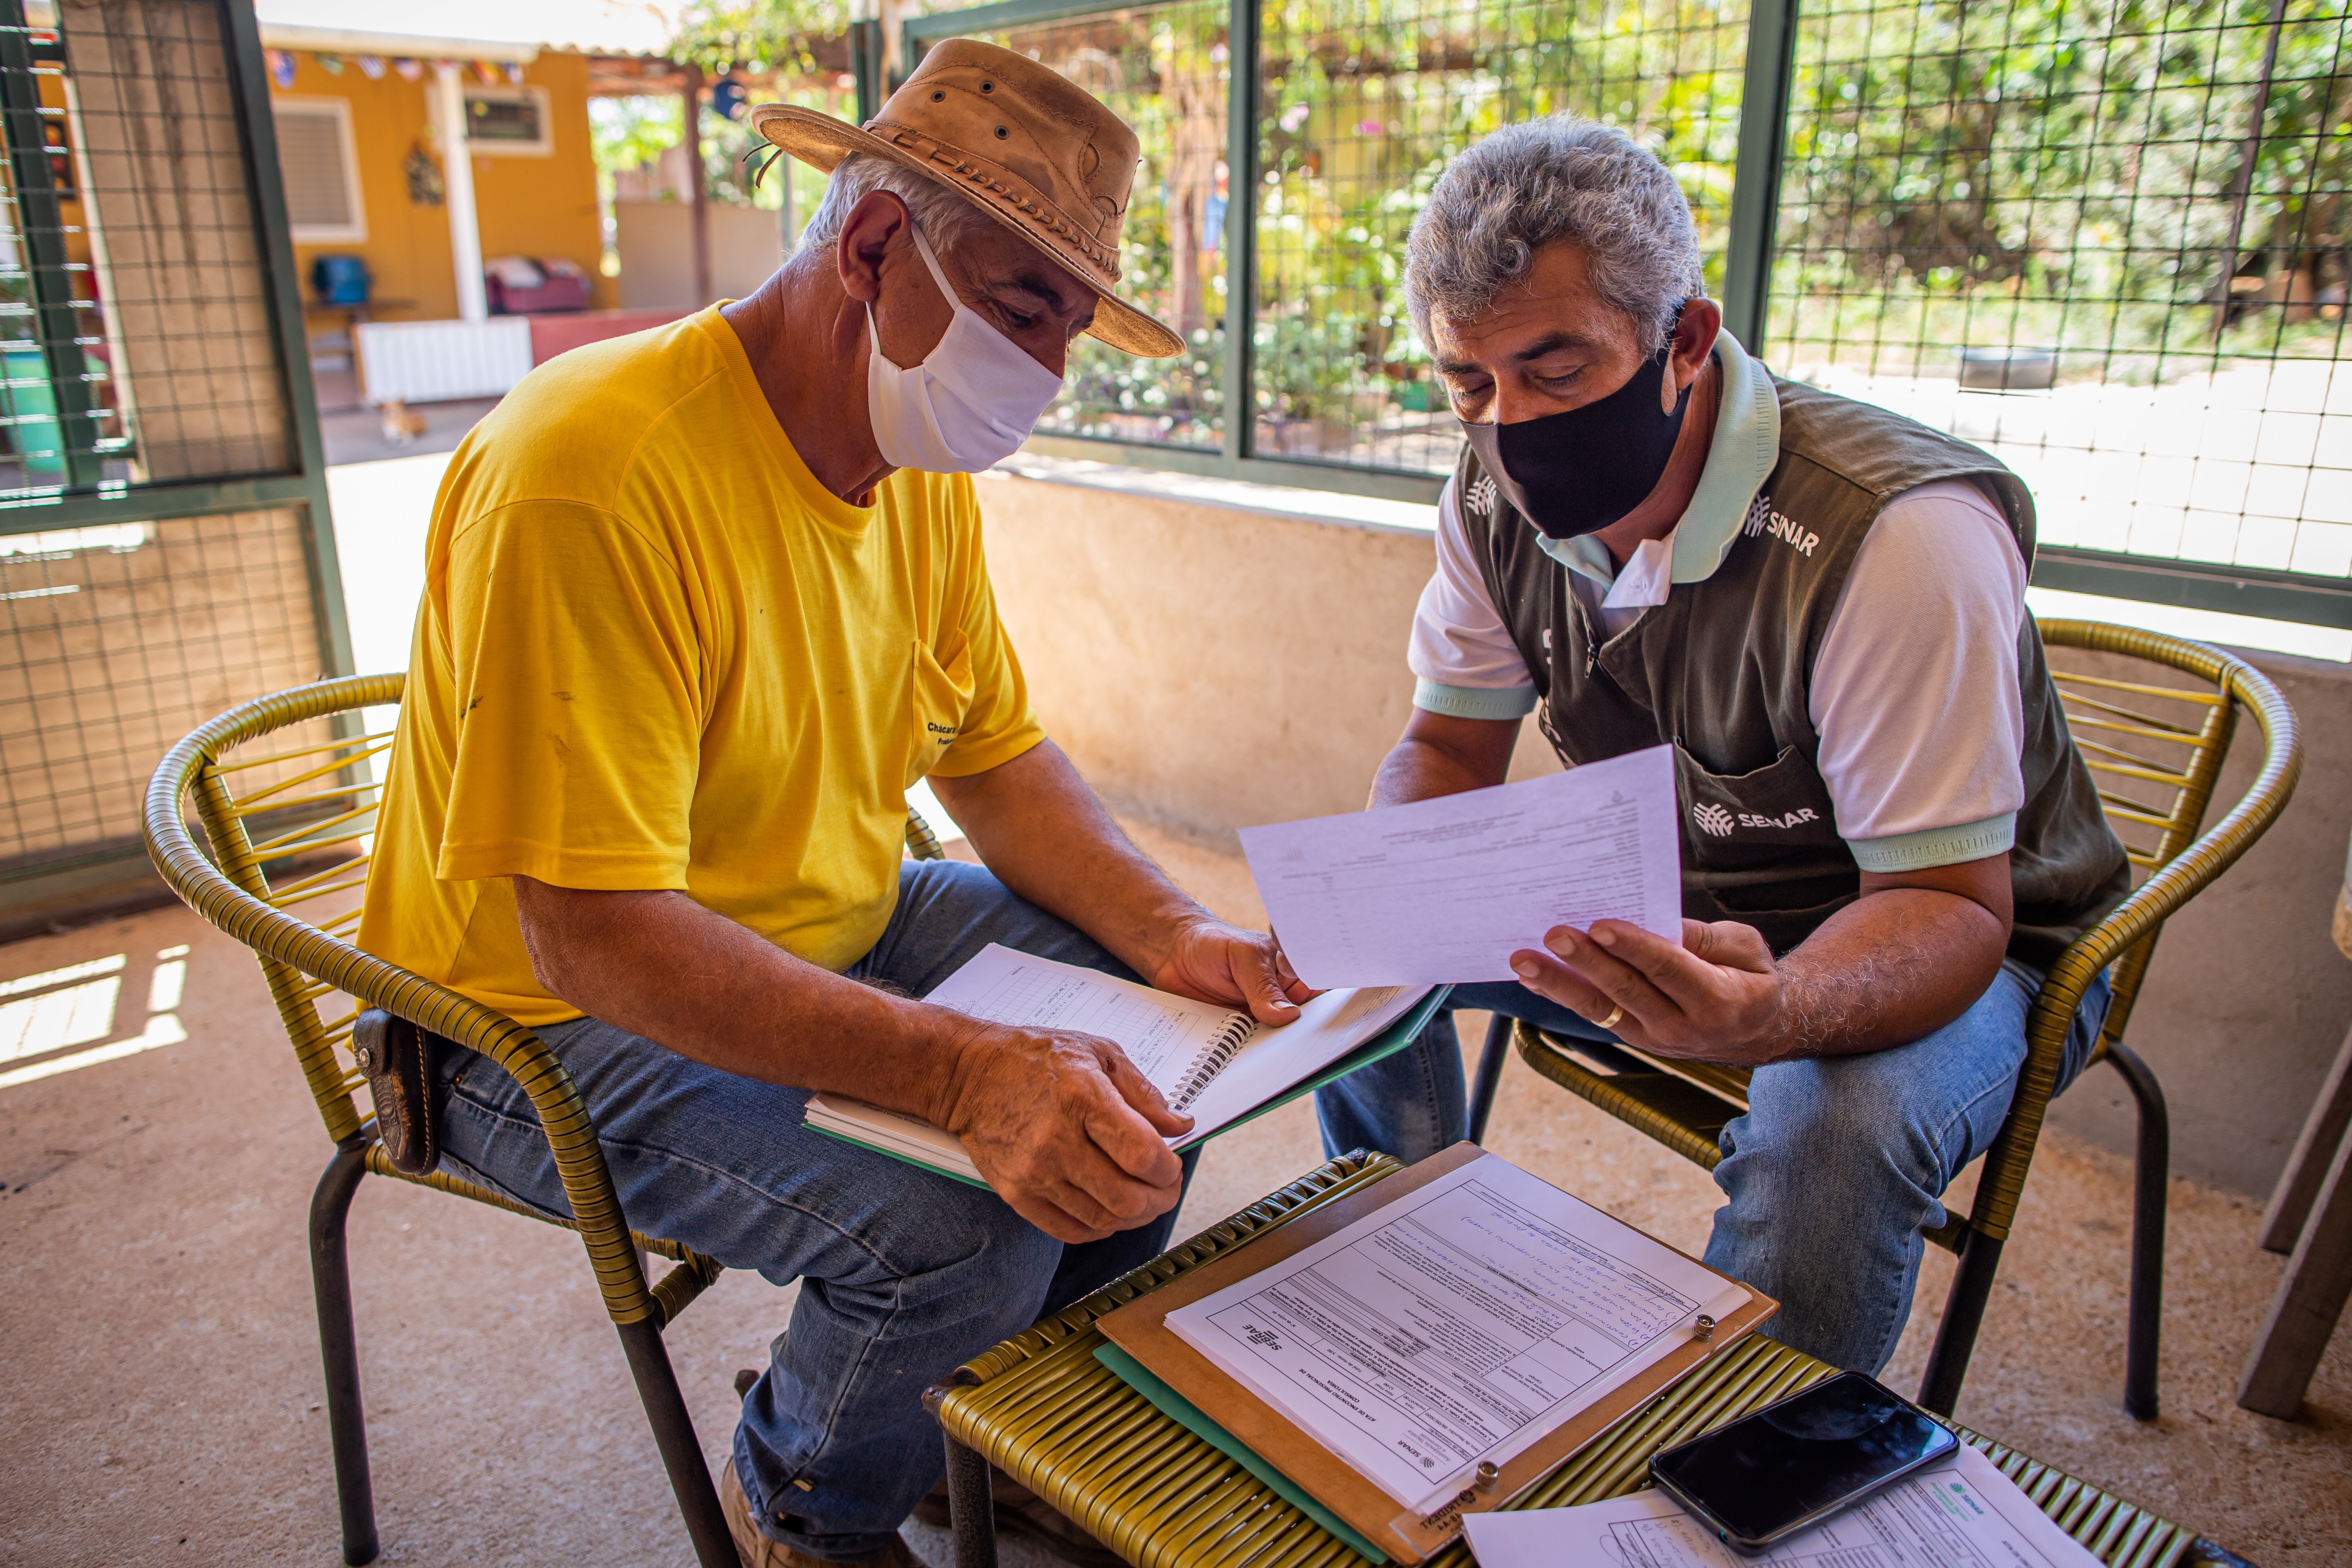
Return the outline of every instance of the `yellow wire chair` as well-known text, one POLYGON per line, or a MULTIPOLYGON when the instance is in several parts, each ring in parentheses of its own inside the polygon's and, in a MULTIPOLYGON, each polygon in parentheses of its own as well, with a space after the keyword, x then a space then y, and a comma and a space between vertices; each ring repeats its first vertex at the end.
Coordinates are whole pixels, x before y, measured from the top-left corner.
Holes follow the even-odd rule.
MULTIPOLYGON (((722 1272, 713 1258, 628 1229, 588 1110, 559 1058, 525 1026, 352 946, 359 902, 326 919, 290 911, 363 888, 378 793, 370 764, 391 748, 390 733, 362 734, 247 755, 238 749, 290 728, 357 727, 348 715, 399 702, 406 678, 394 674, 328 680, 257 699, 211 720, 173 746, 152 776, 143 809, 147 848, 168 884, 195 912, 255 952, 335 1150, 311 1202, 310 1242, 346 1563, 367 1564, 378 1554, 347 1262, 346 1219, 359 1184, 369 1173, 409 1182, 578 1231, 618 1336, 701 1568, 740 1568, 738 1556, 663 1342, 662 1329, 722 1272), (365 1083, 351 1059, 352 1025, 367 1007, 380 1008, 492 1059, 525 1089, 552 1151, 572 1219, 558 1221, 447 1173, 409 1176, 393 1166, 352 1094, 365 1083), (650 1285, 643 1263, 648 1253, 676 1264, 650 1285), (184 805, 192 795, 209 858, 191 831, 184 805), (257 843, 247 828, 266 823, 257 843)), ((906 843, 915 858, 941 858, 939 841, 910 811, 906 843)))
MULTIPOLYGON (((1970 1213, 1925 1235, 1960 1258, 1918 1397, 1925 1407, 1946 1415, 1954 1409, 2057 1079, 2071 1016, 2097 973, 2112 965, 2113 999, 2092 1059, 2113 1063, 2132 1090, 2138 1110, 2125 1399, 2126 1411, 2143 1421, 2156 1418, 2168 1138, 2167 1106, 2154 1074, 2122 1040, 2164 921, 2242 855, 2283 811, 2300 776, 2301 749, 2296 716, 2273 683, 2251 665, 2218 648, 2163 634, 2077 620, 2041 620, 2044 646, 2124 656, 2189 674, 2201 689, 2053 671, 2077 748, 2099 785, 2102 804, 2141 880, 2119 908, 2078 939, 2051 968, 2028 1016, 2029 1054, 2005 1123, 1985 1157, 1970 1213), (2242 706, 2255 718, 2266 748, 2255 783, 2217 826, 2199 837, 2242 706)), ((1720 1130, 1748 1109, 1748 1071, 1570 1039, 1497 1017, 1486 1037, 1472 1093, 1472 1137, 1482 1140, 1509 1040, 1536 1071, 1710 1171, 1721 1162, 1720 1130)))

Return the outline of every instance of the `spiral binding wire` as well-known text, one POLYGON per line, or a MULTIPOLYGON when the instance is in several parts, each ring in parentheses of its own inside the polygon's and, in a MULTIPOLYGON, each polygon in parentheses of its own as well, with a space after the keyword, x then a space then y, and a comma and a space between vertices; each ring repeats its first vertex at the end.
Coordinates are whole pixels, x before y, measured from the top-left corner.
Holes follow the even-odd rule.
POLYGON ((1182 1114, 1256 1033, 1258 1025, 1246 1015, 1234 1014, 1222 1031, 1212 1039, 1178 1083, 1171 1105, 1175 1111, 1182 1114))

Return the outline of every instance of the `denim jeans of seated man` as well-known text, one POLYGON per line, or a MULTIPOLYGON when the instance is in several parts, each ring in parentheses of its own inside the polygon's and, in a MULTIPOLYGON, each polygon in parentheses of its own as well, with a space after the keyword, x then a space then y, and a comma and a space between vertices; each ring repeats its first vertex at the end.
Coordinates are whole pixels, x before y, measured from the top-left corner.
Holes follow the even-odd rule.
MULTIPOLYGON (((919 1395, 960 1363, 1165 1249, 1174 1215, 1096 1243, 1066 1247, 1028 1224, 992 1193, 810 1131, 802 1124, 807 1092, 720 1072, 593 1018, 540 1029, 587 1099, 629 1224, 781 1284, 802 1281, 787 1332, 773 1341, 770 1365, 744 1401, 732 1460, 763 1532, 814 1556, 844 1562, 877 1553, 943 1470, 942 1439, 919 1395)), ((879 943, 849 973, 925 994, 991 942, 1134 978, 1084 933, 1017 898, 982 868, 952 861, 906 864, 898 907, 879 943)), ((451 1169, 545 1211, 565 1213, 558 1175, 526 1097, 509 1076, 478 1055, 454 1052, 443 1144, 451 1169)))
MULTIPOLYGON (((1963 1167, 1989 1148, 2006 1115, 2025 1055, 2024 1022, 2043 973, 2009 960, 1983 995, 1958 1019, 1917 1042, 1876 1053, 1780 1063, 1755 1070, 1748 1110, 1720 1133, 1725 1158, 1713 1173, 1727 1202, 1716 1214, 1705 1262, 1780 1300, 1782 1309, 1760 1331, 1839 1367, 1875 1374, 1893 1354, 1906 1320, 1924 1249, 1923 1231, 1947 1220, 1940 1195, 1963 1167)), ((1468 1135, 1461 1049, 1450 1013, 1439 1014, 1412 1047, 1318 1091, 1318 1110, 1327 1152, 1370 1146, 1413 1162, 1468 1135)), ((1554 1032, 1607 1044, 1616 1037, 1513 981, 1456 986, 1452 1007, 1498 1012, 1554 1032)), ((2111 997, 2104 973, 2078 1007, 2066 1044, 2060 1088, 2071 1082, 2088 1059, 2111 997)))

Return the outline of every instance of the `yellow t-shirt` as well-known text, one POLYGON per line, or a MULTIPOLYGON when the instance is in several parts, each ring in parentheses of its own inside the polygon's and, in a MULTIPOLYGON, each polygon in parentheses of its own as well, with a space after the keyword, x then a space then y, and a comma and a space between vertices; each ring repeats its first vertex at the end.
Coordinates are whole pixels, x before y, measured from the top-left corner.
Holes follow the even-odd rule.
POLYGON ((877 942, 897 900, 908 786, 927 773, 964 776, 1006 763, 1042 741, 1015 657, 996 618, 971 479, 900 471, 879 487, 873 507, 855 508, 818 486, 775 421, 735 333, 714 308, 668 327, 572 352, 534 372, 462 443, 438 493, 427 546, 427 574, 358 942, 368 951, 534 1026, 580 1016, 537 984, 520 937, 509 876, 583 889, 677 889, 811 963, 839 972, 877 942))

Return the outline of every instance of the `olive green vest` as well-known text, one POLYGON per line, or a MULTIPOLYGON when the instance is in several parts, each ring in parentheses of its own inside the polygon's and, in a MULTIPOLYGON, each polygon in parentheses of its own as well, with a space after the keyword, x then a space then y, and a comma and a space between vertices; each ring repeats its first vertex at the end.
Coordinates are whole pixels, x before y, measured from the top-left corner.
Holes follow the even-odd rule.
MULTIPOLYGON (((1466 448, 1454 479, 1462 521, 1491 595, 1534 678, 1543 731, 1569 766, 1663 743, 1673 743, 1680 791, 1685 915, 1749 923, 1784 952, 1859 894, 1859 868, 1837 829, 1808 707, 1812 669, 1854 557, 1886 501, 1925 483, 1967 479, 1998 500, 2030 564, 2034 545, 2033 503, 2022 482, 1988 454, 1888 411, 1776 379, 1780 415, 1780 458, 1719 567, 1704 582, 1674 584, 1667 599, 1609 637, 1569 586, 1569 571, 1540 550, 1538 531, 1504 499, 1466 448)), ((2043 968, 2128 890, 2126 852, 2102 814, 2094 783, 2074 747, 2032 616, 2021 632, 2017 671, 2023 705, 2023 795, 2011 862, 2016 908, 2011 955, 2043 968)))

